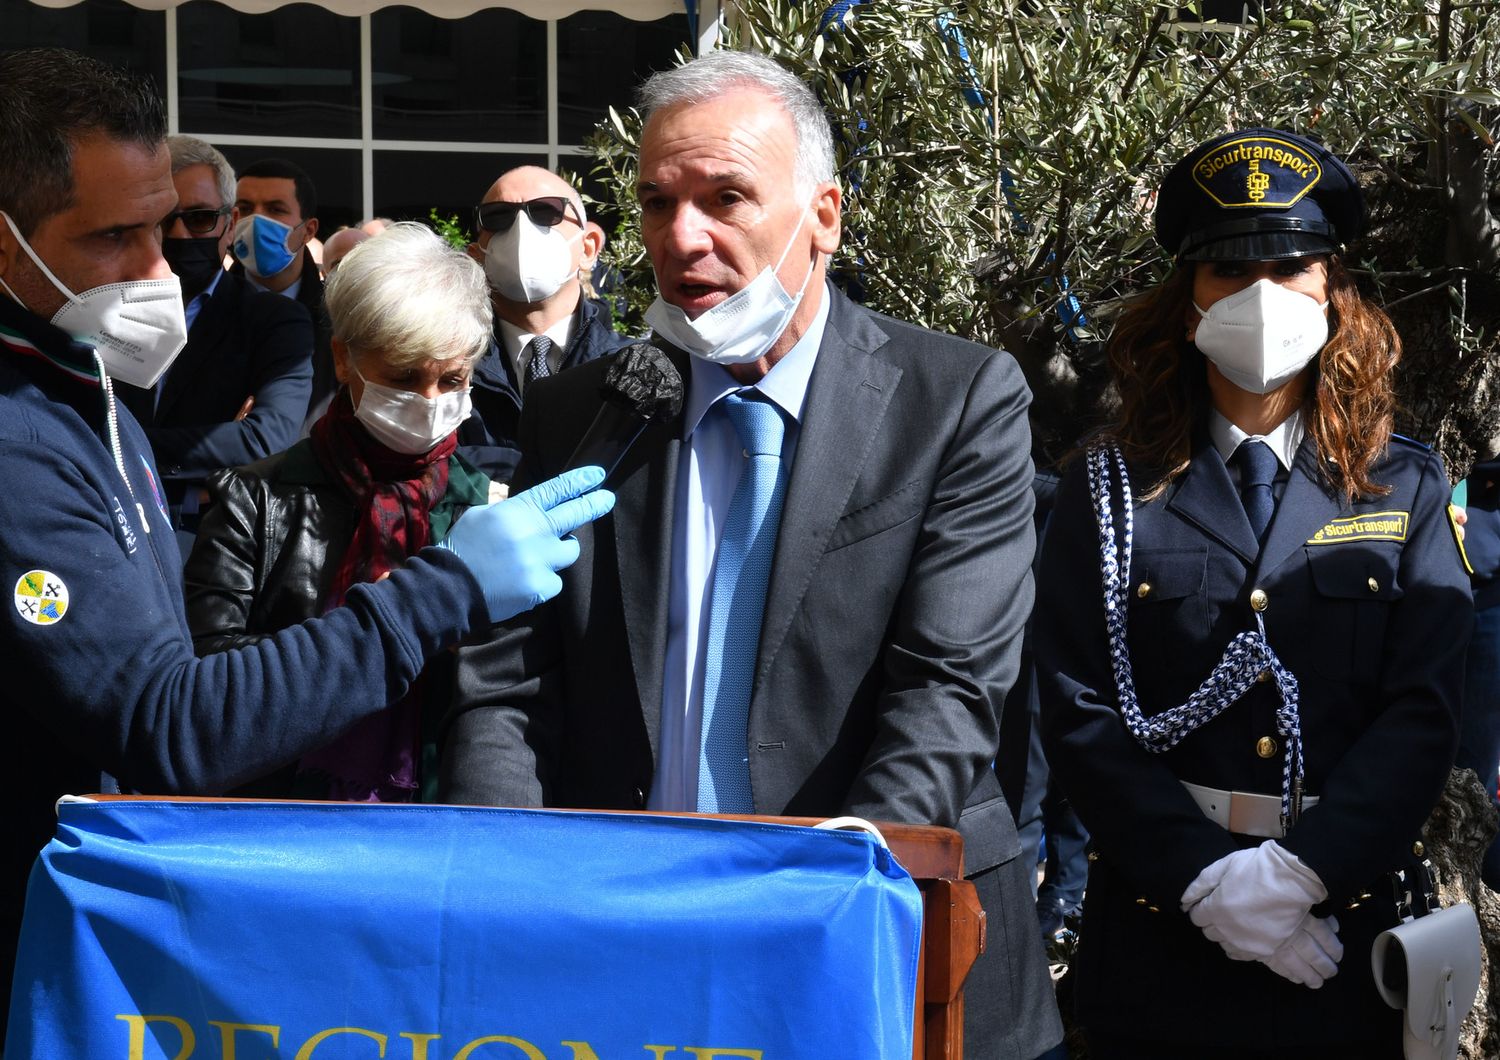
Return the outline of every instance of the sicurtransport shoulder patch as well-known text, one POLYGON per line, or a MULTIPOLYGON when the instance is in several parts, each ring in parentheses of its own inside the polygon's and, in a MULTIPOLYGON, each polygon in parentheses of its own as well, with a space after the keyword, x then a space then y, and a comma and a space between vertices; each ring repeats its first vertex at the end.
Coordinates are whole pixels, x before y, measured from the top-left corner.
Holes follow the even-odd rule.
POLYGON ((1462 565, 1466 573, 1472 576, 1475 572, 1467 555, 1464 543, 1464 531, 1457 518, 1458 509, 1455 505, 1450 503, 1447 507, 1447 514, 1448 520, 1462 565))
POLYGON ((62 620, 69 607, 69 592, 63 580, 52 572, 38 569, 26 572, 17 581, 14 592, 14 600, 18 613, 28 622, 39 625, 52 625, 62 620))

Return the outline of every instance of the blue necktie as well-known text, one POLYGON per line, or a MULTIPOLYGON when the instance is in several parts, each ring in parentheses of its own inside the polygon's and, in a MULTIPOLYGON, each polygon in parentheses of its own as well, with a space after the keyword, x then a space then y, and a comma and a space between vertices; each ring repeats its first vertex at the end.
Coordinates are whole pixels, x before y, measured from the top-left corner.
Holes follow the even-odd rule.
POLYGON ((785 425, 778 407, 745 393, 727 395, 721 402, 742 443, 745 461, 733 495, 716 555, 709 606, 703 693, 697 810, 708 813, 750 813, 754 811, 748 765, 747 720, 769 578, 787 480, 781 457, 785 425))
POLYGON ((1256 440, 1247 440, 1238 447, 1234 455, 1239 464, 1241 482, 1240 487, 1241 500, 1258 542, 1262 542, 1274 512, 1275 502, 1272 487, 1278 464, 1275 454, 1266 443, 1256 440))

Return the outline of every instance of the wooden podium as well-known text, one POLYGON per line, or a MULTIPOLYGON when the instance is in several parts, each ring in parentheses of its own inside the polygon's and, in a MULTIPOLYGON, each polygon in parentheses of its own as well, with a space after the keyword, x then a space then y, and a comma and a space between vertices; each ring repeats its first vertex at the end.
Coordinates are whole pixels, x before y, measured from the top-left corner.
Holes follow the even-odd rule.
MULTIPOLYGON (((914 1025, 913 1060, 963 1060, 964 982, 976 958, 986 949, 986 919, 973 884, 964 879, 963 839, 954 829, 874 821, 898 861, 912 876, 923 896, 924 915, 921 957, 919 961, 914 1025)), ((807 826, 821 824, 821 818, 732 815, 714 815, 722 818, 807 826)))

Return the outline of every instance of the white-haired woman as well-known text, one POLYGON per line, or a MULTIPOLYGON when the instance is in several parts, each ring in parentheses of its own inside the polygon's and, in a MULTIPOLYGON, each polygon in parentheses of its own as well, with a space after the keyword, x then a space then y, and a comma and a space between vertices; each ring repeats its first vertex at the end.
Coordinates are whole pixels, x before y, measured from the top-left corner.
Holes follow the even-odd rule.
MULTIPOLYGON (((209 482, 215 503, 205 517, 185 571, 188 619, 198 655, 254 644, 270 633, 337 608, 351 586, 380 580, 421 548, 442 539, 461 512, 488 499, 490 481, 456 454, 456 430, 469 413, 469 373, 491 338, 491 308, 483 269, 419 224, 402 223, 355 247, 343 260, 326 287, 336 373, 341 389, 308 438, 281 453, 244 467, 222 471, 209 482)), ((308 756, 238 790, 236 794, 366 801, 410 801, 420 796, 425 724, 446 698, 451 656, 431 662, 407 696, 308 756)))

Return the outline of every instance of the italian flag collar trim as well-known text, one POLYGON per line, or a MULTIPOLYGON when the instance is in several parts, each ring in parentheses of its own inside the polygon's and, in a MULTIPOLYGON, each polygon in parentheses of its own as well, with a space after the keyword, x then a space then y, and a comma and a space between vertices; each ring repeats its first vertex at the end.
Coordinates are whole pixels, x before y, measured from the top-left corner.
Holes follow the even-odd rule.
POLYGON ((29 320, 16 318, 31 315, 0 296, 0 345, 20 356, 48 363, 60 372, 81 383, 96 387, 102 385, 93 347, 73 340, 60 330, 33 317, 29 320))

